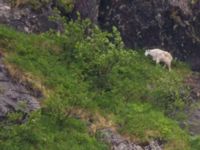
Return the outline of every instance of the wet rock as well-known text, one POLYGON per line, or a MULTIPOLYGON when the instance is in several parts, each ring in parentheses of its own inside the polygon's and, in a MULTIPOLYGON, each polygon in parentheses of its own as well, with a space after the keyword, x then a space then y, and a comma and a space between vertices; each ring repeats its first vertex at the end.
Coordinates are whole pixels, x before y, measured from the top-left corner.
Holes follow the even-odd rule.
POLYGON ((25 114, 30 113, 30 112, 39 108, 40 108, 40 105, 38 100, 39 98, 34 97, 31 93, 31 92, 27 90, 24 86, 19 83, 14 82, 9 76, 3 64, 2 65, 2 60, 0 57, 0 118, 5 118, 8 113, 16 111, 21 112, 22 112, 25 114))
POLYGON ((99 129, 99 133, 100 137, 99 138, 103 141, 109 144, 110 145, 112 150, 162 150, 162 146, 158 144, 158 142, 157 141, 153 141, 149 142, 149 144, 145 146, 141 146, 132 142, 129 140, 123 137, 119 134, 115 132, 110 129, 101 129, 100 131, 99 129))

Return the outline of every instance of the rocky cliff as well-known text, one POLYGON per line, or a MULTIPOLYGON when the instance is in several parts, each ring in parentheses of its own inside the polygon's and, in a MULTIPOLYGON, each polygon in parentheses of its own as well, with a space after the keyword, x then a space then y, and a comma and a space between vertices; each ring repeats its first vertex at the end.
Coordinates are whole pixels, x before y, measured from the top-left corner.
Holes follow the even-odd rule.
MULTIPOLYGON (((39 32, 47 31, 49 28, 60 29, 61 25, 57 22, 48 21, 48 16, 51 16, 55 7, 63 13, 61 14, 71 18, 76 18, 76 12, 79 11, 82 18, 90 18, 93 22, 98 24, 103 28, 109 31, 114 24, 120 31, 126 46, 137 49, 140 48, 152 48, 159 47, 171 52, 176 57, 181 60, 188 62, 194 70, 200 70, 200 54, 199 50, 200 44, 200 32, 199 28, 200 18, 200 1, 182 0, 131 0, 74 0, 74 5, 72 13, 67 12, 61 4, 57 0, 53 0, 46 4, 36 11, 28 7, 14 8, 0 6, 0 22, 8 23, 9 24, 27 32, 39 32), (2 12, 1 9, 5 9, 2 12)), ((3 0, 0 1, 2 4, 3 0)))

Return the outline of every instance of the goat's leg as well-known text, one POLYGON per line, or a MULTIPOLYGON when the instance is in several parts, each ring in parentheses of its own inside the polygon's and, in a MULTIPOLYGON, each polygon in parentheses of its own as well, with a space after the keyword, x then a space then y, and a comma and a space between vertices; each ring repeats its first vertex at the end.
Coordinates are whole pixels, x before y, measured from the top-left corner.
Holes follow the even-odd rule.
POLYGON ((160 60, 158 59, 156 59, 156 64, 159 64, 160 62, 160 60))
POLYGON ((171 63, 168 63, 167 66, 168 66, 168 70, 171 71, 171 63))

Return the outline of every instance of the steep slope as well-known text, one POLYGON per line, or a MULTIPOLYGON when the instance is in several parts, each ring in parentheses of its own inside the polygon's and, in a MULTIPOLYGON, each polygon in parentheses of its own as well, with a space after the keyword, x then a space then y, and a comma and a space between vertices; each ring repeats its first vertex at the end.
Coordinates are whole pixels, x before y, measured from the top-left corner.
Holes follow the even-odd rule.
MULTIPOLYGON (((149 47, 158 47, 163 48, 169 51, 180 60, 184 60, 191 65, 193 70, 199 70, 200 63, 199 59, 200 55, 198 50, 200 44, 199 19, 200 13, 199 8, 200 0, 152 0, 148 1, 136 0, 131 1, 117 0, 50 0, 34 1, 28 0, 20 0, 13 6, 5 0, 1 0, 0 3, 2 10, 0 14, 0 22, 11 25, 21 31, 30 32, 43 32, 50 29, 63 30, 63 26, 59 20, 55 21, 50 21, 48 18, 53 15, 55 18, 59 17, 55 13, 55 9, 60 11, 61 15, 69 19, 75 19, 77 11, 80 12, 80 16, 83 18, 90 18, 94 23, 99 24, 102 28, 110 31, 113 25, 117 27, 121 34, 124 42, 127 47, 137 49, 143 49, 149 47)), ((14 3, 17 0, 13 0, 14 3)))
MULTIPOLYGON (((27 73, 36 81, 35 84, 39 83, 40 87, 44 94, 43 103, 42 108, 31 114, 29 120, 25 124, 19 125, 10 125, 10 122, 14 122, 20 118, 20 114, 12 114, 6 122, 1 122, 0 136, 1 138, 0 144, 3 149, 8 149, 12 147, 14 149, 65 149, 69 147, 72 149, 105 149, 109 148, 105 144, 98 140, 98 132, 89 133, 88 129, 95 120, 92 116, 96 113, 100 114, 104 119, 112 121, 117 131, 123 136, 129 138, 131 142, 136 143, 143 147, 152 143, 152 141, 158 140, 165 149, 174 150, 190 149, 189 136, 186 131, 181 129, 176 121, 172 120, 169 116, 173 117, 177 110, 182 111, 187 103, 187 90, 183 84, 184 78, 190 72, 187 66, 179 62, 174 62, 171 73, 159 65, 157 67, 152 61, 144 56, 143 51, 138 52, 125 48, 119 33, 114 27, 112 33, 102 32, 97 26, 93 26, 87 21, 79 20, 67 23, 65 32, 62 35, 51 32, 38 35, 20 33, 3 26, 0 27, 0 42, 1 48, 6 53, 5 62, 18 68, 22 74, 27 73), (77 108, 89 111, 91 115, 88 119, 75 115, 71 115, 71 110, 76 110, 77 108), (86 32, 90 28, 90 33, 86 32)), ((98 125, 96 131, 105 127, 98 125)), ((32 85, 33 87, 38 85, 32 85)))

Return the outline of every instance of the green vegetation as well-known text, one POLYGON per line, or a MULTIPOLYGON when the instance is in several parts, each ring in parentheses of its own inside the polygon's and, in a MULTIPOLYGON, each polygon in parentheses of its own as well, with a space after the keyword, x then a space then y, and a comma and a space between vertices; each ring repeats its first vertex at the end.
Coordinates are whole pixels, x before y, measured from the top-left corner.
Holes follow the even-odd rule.
POLYGON ((65 12, 71 12, 73 10, 74 6, 74 0, 59 0, 58 3, 59 1, 59 5, 64 7, 65 8, 65 12))
POLYGON ((199 149, 200 145, 200 136, 193 136, 195 137, 191 137, 191 142, 190 140, 192 148, 190 149, 195 150, 199 149))
MULTIPOLYGON (((67 110, 75 107, 99 112, 103 117, 111 116, 112 121, 119 126, 118 131, 131 137, 138 142, 145 142, 154 139, 159 139, 166 141, 165 148, 171 150, 185 150, 190 149, 189 136, 178 126, 177 122, 172 120, 177 111, 181 111, 187 102, 184 98, 187 94, 182 82, 184 77, 189 73, 188 67, 180 62, 175 62, 171 72, 159 65, 156 67, 154 62, 144 56, 143 51, 134 51, 130 49, 125 49, 119 33, 114 27, 112 33, 103 32, 96 26, 91 25, 88 20, 82 21, 78 20, 76 21, 67 23, 65 32, 61 35, 53 32, 46 33, 39 35, 20 33, 0 25, 0 48, 6 53, 5 62, 15 66, 22 72, 32 75, 33 79, 39 80, 45 88, 43 90, 46 95, 42 102, 43 104, 41 109, 31 114, 28 122, 21 125, 11 125, 7 122, 0 123, 0 145, 1 149, 11 150, 34 149, 56 149, 63 150, 67 148, 74 149, 107 149, 107 146, 96 139, 94 135, 89 135, 86 122, 66 115, 67 110)), ((12 121, 16 119, 20 118, 20 114, 12 115, 10 117, 12 121)))

